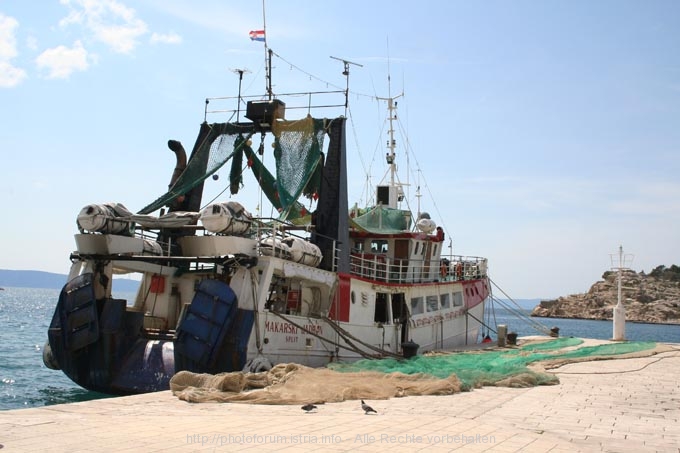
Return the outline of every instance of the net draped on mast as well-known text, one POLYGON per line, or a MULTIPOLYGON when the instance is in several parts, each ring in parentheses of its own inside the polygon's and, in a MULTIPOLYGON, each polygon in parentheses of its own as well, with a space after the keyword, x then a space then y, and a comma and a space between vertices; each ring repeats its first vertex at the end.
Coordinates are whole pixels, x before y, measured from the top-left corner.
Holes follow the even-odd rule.
POLYGON ((176 199, 187 194, 231 160, 233 160, 230 182, 231 193, 236 195, 243 180, 236 167, 240 167, 243 154, 247 158, 248 166, 253 172, 264 193, 280 214, 280 220, 293 220, 308 216, 308 212, 298 200, 303 195, 315 199, 318 195, 319 187, 323 165, 323 144, 325 132, 325 120, 308 117, 298 121, 276 121, 272 127, 275 138, 274 153, 276 164, 276 178, 264 166, 251 147, 251 137, 256 131, 254 126, 229 123, 204 124, 187 167, 169 190, 138 212, 142 214, 148 214, 170 204, 176 199))

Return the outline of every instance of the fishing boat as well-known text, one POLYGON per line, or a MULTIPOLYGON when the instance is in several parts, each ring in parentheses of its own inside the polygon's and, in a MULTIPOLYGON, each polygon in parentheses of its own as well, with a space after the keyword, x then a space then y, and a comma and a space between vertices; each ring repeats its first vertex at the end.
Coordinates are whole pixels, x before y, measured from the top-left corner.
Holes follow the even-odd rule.
POLYGON ((77 231, 69 276, 56 304, 43 356, 46 367, 60 370, 81 387, 99 392, 122 395, 168 390, 170 377, 182 370, 203 373, 268 370, 275 364, 292 362, 313 367, 365 358, 408 358, 428 351, 443 350, 479 342, 489 288, 486 258, 446 254, 444 232, 428 214, 404 209, 404 187, 397 181, 393 122, 397 116, 393 97, 386 100, 390 128, 386 161, 390 178, 377 186, 370 203, 348 207, 346 115, 318 116, 311 101, 306 116, 289 120, 291 101, 283 94, 273 95, 270 82, 266 95, 250 101, 238 94, 231 112, 236 121, 207 122, 207 113, 189 157, 180 141, 167 142, 177 161, 167 191, 134 214, 122 203, 88 203, 77 215, 77 231), (203 201, 204 186, 223 168, 230 168, 228 201, 203 201), (246 176, 252 173, 258 193, 267 198, 277 216, 264 217, 262 207, 241 204, 246 176), (137 275, 139 286, 134 297, 119 298, 112 289, 117 275, 137 275), (263 162, 274 161, 275 170, 268 169, 263 162), (241 120, 241 105, 245 105, 245 120, 241 120))

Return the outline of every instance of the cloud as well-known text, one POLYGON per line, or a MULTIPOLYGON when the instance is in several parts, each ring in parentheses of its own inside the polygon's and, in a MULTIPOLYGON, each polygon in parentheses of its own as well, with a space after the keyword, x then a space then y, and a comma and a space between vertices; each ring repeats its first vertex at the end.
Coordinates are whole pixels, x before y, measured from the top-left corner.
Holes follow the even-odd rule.
POLYGON ((46 50, 36 58, 36 63, 38 68, 48 70, 47 78, 54 79, 67 79, 74 71, 86 71, 89 67, 89 61, 91 58, 86 50, 80 41, 76 41, 71 49, 65 46, 60 46, 46 50))
POLYGON ((240 37, 247 40, 248 32, 258 26, 247 24, 260 23, 257 21, 253 21, 249 15, 243 13, 242 8, 234 6, 231 2, 217 1, 191 2, 171 0, 150 0, 156 9, 181 20, 198 26, 202 28, 214 30, 221 33, 240 37), (237 26, 224 27, 224 18, 229 18, 230 24, 241 24, 237 26))
POLYGON ((37 38, 33 36, 29 36, 26 40, 26 46, 31 50, 36 51, 38 48, 38 42, 37 38))
POLYGON ((15 86, 22 82, 26 77, 26 73, 24 70, 14 66, 10 61, 18 55, 16 44, 15 30, 19 25, 17 20, 12 17, 6 16, 0 13, 0 88, 10 88, 15 86))
POLYGON ((170 44, 178 44, 182 42, 182 37, 176 33, 162 34, 154 32, 151 36, 150 41, 153 44, 159 43, 170 44))
POLYGON ((134 51, 140 38, 148 32, 148 27, 146 23, 137 17, 136 11, 114 0, 61 0, 61 3, 70 9, 68 16, 60 21, 60 25, 65 27, 71 25, 81 25, 93 35, 95 39, 102 42, 118 53, 128 54, 134 51))

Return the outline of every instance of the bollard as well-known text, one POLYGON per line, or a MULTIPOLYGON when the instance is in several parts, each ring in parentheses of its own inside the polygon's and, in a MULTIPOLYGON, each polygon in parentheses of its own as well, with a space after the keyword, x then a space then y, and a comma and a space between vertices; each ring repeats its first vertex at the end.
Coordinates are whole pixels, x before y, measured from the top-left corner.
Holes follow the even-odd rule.
POLYGON ((501 347, 505 347, 506 343, 507 327, 506 325, 499 325, 497 326, 498 346, 501 347))

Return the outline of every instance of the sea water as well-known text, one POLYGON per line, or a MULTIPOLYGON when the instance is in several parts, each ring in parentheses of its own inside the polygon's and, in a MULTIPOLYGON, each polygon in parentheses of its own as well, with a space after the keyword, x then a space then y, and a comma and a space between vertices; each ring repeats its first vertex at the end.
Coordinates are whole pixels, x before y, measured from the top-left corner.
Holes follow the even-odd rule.
POLYGON ((34 407, 103 398, 108 396, 95 392, 87 391, 74 383, 60 371, 48 369, 43 363, 42 356, 44 346, 47 340, 47 333, 60 292, 54 289, 4 288, 0 293, 0 410, 34 407))
MULTIPOLYGON (((47 337, 47 333, 59 294, 59 289, 6 288, 0 292, 0 410, 34 407, 103 398, 108 396, 85 390, 68 379, 62 372, 45 367, 42 360, 42 353, 47 337)), ((548 328, 558 327, 560 336, 565 337, 572 336, 582 338, 611 339, 612 335, 612 322, 568 319, 542 318, 531 318, 533 322, 537 322, 548 328)), ((680 325, 669 325, 626 323, 626 339, 633 341, 650 341, 680 343, 680 325)), ((494 328, 496 324, 508 325, 508 332, 514 332, 521 336, 542 334, 521 318, 506 309, 489 307, 484 321, 494 328)), ((130 295, 119 294, 115 296, 125 298, 130 295)), ((494 332, 489 333, 495 339, 494 332)))
MULTIPOLYGON (((537 335, 545 335, 547 331, 555 327, 559 329, 559 336, 610 340, 613 336, 613 324, 611 320, 594 320, 551 318, 529 317, 531 309, 523 309, 521 316, 517 314, 518 309, 511 310, 490 306, 485 316, 485 324, 490 326, 495 330, 495 325, 506 325, 508 333, 512 332, 517 333, 519 337, 537 335), (538 323, 543 329, 537 328, 538 323)), ((652 341, 666 343, 680 343, 680 325, 666 324, 656 324, 632 322, 625 322, 625 339, 631 341, 652 341)), ((490 336, 495 340, 495 335, 491 331, 490 336)))

